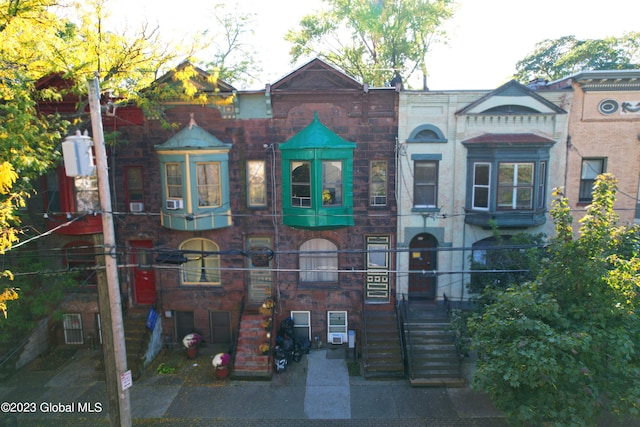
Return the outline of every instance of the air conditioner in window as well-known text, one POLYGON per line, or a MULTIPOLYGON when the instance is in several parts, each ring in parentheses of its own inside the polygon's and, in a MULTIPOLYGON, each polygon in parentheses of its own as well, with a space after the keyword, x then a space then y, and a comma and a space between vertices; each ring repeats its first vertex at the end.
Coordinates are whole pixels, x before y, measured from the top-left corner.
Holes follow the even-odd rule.
POLYGON ((141 202, 130 202, 129 207, 130 212, 143 212, 144 210, 144 204, 141 202))
POLYGON ((183 207, 183 200, 181 199, 169 199, 167 200, 166 201, 166 209, 171 210, 175 210, 182 209, 183 207))
POLYGON ((342 334, 331 334, 331 343, 335 345, 339 345, 343 344, 343 338, 342 334))

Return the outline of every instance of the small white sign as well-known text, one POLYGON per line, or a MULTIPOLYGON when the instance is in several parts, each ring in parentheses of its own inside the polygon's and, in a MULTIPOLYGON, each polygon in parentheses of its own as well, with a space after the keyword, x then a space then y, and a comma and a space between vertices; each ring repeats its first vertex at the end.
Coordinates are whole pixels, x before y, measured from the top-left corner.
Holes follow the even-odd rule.
POLYGON ((124 391, 131 387, 133 382, 132 379, 132 375, 131 370, 129 370, 121 374, 121 387, 122 391, 124 391))

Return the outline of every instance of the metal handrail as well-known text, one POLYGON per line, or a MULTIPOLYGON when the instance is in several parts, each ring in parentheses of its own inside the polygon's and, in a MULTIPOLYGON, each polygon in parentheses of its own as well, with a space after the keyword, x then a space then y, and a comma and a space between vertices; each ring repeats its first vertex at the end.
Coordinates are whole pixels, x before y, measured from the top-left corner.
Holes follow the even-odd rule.
POLYGON ((397 301, 394 305, 394 310, 396 318, 398 334, 399 335, 401 355, 403 362, 407 363, 406 362, 406 358, 404 345, 404 341, 403 333, 404 329, 402 325, 403 323, 403 317, 398 307, 401 303, 401 301, 397 301))
POLYGON ((245 298, 244 295, 240 303, 239 314, 236 331, 231 352, 231 362, 232 366, 235 366, 235 362, 236 358, 238 341, 240 332, 241 323, 245 306, 245 298))
POLYGON ((368 364, 368 347, 367 332, 366 313, 365 292, 363 292, 362 297, 362 301, 363 307, 362 311, 363 315, 362 317, 363 327, 363 337, 364 357, 365 363, 368 364))
POLYGON ((414 364, 413 356, 413 351, 411 339, 411 326, 409 322, 404 320, 408 320, 407 310, 406 306, 406 302, 403 295, 401 309, 403 320, 403 326, 407 329, 405 329, 407 340, 407 365, 408 373, 410 380, 415 378, 413 366, 414 364))

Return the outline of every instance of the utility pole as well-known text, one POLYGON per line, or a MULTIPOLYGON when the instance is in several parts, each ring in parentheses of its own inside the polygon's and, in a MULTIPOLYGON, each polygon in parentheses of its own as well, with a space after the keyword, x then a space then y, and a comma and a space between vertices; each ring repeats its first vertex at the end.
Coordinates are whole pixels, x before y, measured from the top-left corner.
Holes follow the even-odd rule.
POLYGON ((93 136, 101 211, 104 249, 105 254, 104 259, 106 281, 98 281, 99 305, 103 336, 103 349, 107 390, 109 402, 109 416, 111 426, 130 427, 132 423, 130 401, 128 388, 123 390, 121 376, 127 372, 127 364, 121 298, 117 266, 116 246, 108 175, 107 162, 102 122, 100 100, 100 92, 98 78, 94 76, 93 80, 88 80, 88 93, 93 136))

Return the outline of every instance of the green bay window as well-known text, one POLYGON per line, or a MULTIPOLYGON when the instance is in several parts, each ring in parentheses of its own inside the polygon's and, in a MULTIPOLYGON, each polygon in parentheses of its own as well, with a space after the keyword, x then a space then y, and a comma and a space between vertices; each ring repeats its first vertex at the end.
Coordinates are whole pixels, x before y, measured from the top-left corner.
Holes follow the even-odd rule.
POLYGON ((182 174, 181 165, 178 163, 165 163, 166 189, 166 195, 167 199, 181 199, 183 194, 182 189, 182 174))
POLYGON ((356 144, 344 140, 320 123, 316 115, 313 122, 286 142, 279 145, 282 155, 282 170, 287 172, 283 174, 282 181, 284 224, 295 228, 312 229, 332 229, 353 225, 353 154, 356 144))
POLYGON ((503 210, 532 209, 533 205, 534 173, 534 163, 508 163, 504 162, 499 164, 498 179, 498 193, 497 208, 503 210))

